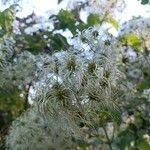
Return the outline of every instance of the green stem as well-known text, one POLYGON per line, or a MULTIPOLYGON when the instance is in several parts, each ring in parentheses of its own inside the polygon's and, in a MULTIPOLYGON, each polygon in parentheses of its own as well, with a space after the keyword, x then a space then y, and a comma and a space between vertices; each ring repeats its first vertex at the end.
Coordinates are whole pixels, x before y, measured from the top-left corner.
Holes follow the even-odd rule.
POLYGON ((107 141, 107 142, 109 146, 110 150, 113 150, 110 139, 109 138, 108 134, 104 125, 103 128, 107 141))

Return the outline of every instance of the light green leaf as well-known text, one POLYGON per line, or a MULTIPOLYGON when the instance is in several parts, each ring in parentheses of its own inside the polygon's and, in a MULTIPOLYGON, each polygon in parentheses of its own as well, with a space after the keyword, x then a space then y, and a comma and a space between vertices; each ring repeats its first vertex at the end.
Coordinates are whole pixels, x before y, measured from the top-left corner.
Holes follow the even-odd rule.
POLYGON ((126 43, 131 46, 136 50, 139 50, 141 47, 141 41, 139 37, 135 34, 130 33, 126 35, 123 35, 120 39, 120 40, 122 44, 126 44, 126 43))
POLYGON ((106 19, 106 22, 110 23, 117 31, 119 26, 119 25, 117 21, 113 18, 110 16, 106 19))
POLYGON ((5 30, 7 33, 11 33, 12 29, 12 24, 15 18, 15 14, 16 10, 15 7, 16 9, 16 5, 11 5, 10 7, 6 9, 2 12, 0 12, 0 25, 4 31, 5 30))

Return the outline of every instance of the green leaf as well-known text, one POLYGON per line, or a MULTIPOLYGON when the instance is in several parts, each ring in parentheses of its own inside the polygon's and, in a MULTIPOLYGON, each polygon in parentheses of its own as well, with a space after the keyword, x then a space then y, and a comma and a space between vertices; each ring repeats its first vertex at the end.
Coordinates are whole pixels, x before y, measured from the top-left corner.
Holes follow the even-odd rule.
POLYGON ((118 145, 120 150, 125 150, 128 149, 126 150, 130 149, 130 143, 134 141, 135 139, 134 134, 131 130, 127 129, 123 131, 118 135, 118 145))
POLYGON ((57 51, 64 50, 69 47, 69 45, 66 38, 60 34, 56 34, 50 39, 52 40, 51 43, 52 48, 57 51))
POLYGON ((120 40, 122 44, 126 44, 126 43, 131 46, 136 50, 139 50, 141 47, 141 41, 139 37, 135 34, 130 33, 126 35, 123 35, 120 39, 120 40))
POLYGON ((150 150, 150 144, 147 142, 141 139, 141 140, 138 141, 138 146, 140 150, 150 150))
POLYGON ((64 0, 58 0, 58 4, 62 2, 64 0))
POLYGON ((47 42, 42 39, 42 36, 36 35, 38 36, 35 36, 33 34, 33 36, 25 34, 24 33, 24 38, 27 43, 25 49, 29 51, 34 54, 38 54, 46 44, 45 42, 47 42))
POLYGON ((145 5, 149 3, 149 0, 142 0, 141 3, 143 5, 145 5))
POLYGON ((110 16, 106 19, 106 22, 110 23, 117 31, 119 26, 119 25, 117 21, 113 18, 110 16))
POLYGON ((140 91, 144 91, 142 90, 146 89, 150 87, 150 80, 144 80, 144 81, 138 84, 137 85, 137 89, 140 91))
POLYGON ((100 18, 99 14, 95 13, 91 14, 90 14, 87 19, 88 26, 91 26, 100 24, 100 18))
POLYGON ((2 12, 0 12, 0 25, 4 31, 5 30, 7 33, 11 33, 12 31, 12 24, 15 18, 15 15, 16 9, 15 9, 17 5, 11 5, 10 7, 6 9, 2 12))
POLYGON ((58 29, 66 30, 68 28, 72 33, 73 34, 75 35, 76 33, 76 29, 75 22, 76 24, 75 16, 72 12, 68 10, 63 10, 64 9, 60 10, 60 11, 56 18, 56 22, 54 23, 55 29, 56 29, 60 30, 58 29))

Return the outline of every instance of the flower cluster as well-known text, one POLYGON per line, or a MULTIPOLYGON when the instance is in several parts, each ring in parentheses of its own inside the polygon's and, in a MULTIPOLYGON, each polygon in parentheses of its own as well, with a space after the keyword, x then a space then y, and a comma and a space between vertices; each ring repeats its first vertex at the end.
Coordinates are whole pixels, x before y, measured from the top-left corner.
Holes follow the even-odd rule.
POLYGON ((99 128, 99 121, 102 126, 108 121, 120 123, 121 119, 120 111, 118 103, 119 92, 120 90, 119 81, 121 74, 117 67, 116 57, 119 49, 112 36, 108 33, 98 34, 95 36, 95 28, 90 28, 77 37, 75 41, 78 41, 78 44, 60 55, 54 54, 45 65, 42 70, 44 79, 41 83, 41 87, 37 89, 33 104, 31 108, 15 121, 14 121, 7 138, 7 149, 63 149, 72 148, 77 145, 78 138, 86 140, 87 137, 83 127, 88 128, 88 135, 92 134, 96 135, 99 128), (91 57, 87 57, 87 53, 91 55, 91 57))

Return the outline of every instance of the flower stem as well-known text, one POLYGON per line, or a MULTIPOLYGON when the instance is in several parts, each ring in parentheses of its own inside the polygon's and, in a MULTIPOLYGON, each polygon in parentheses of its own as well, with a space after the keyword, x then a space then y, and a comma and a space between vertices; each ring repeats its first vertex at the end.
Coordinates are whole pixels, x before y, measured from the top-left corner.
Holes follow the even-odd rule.
POLYGON ((104 125, 103 128, 107 141, 107 142, 109 146, 110 150, 113 150, 111 143, 111 140, 110 140, 106 129, 104 125))

